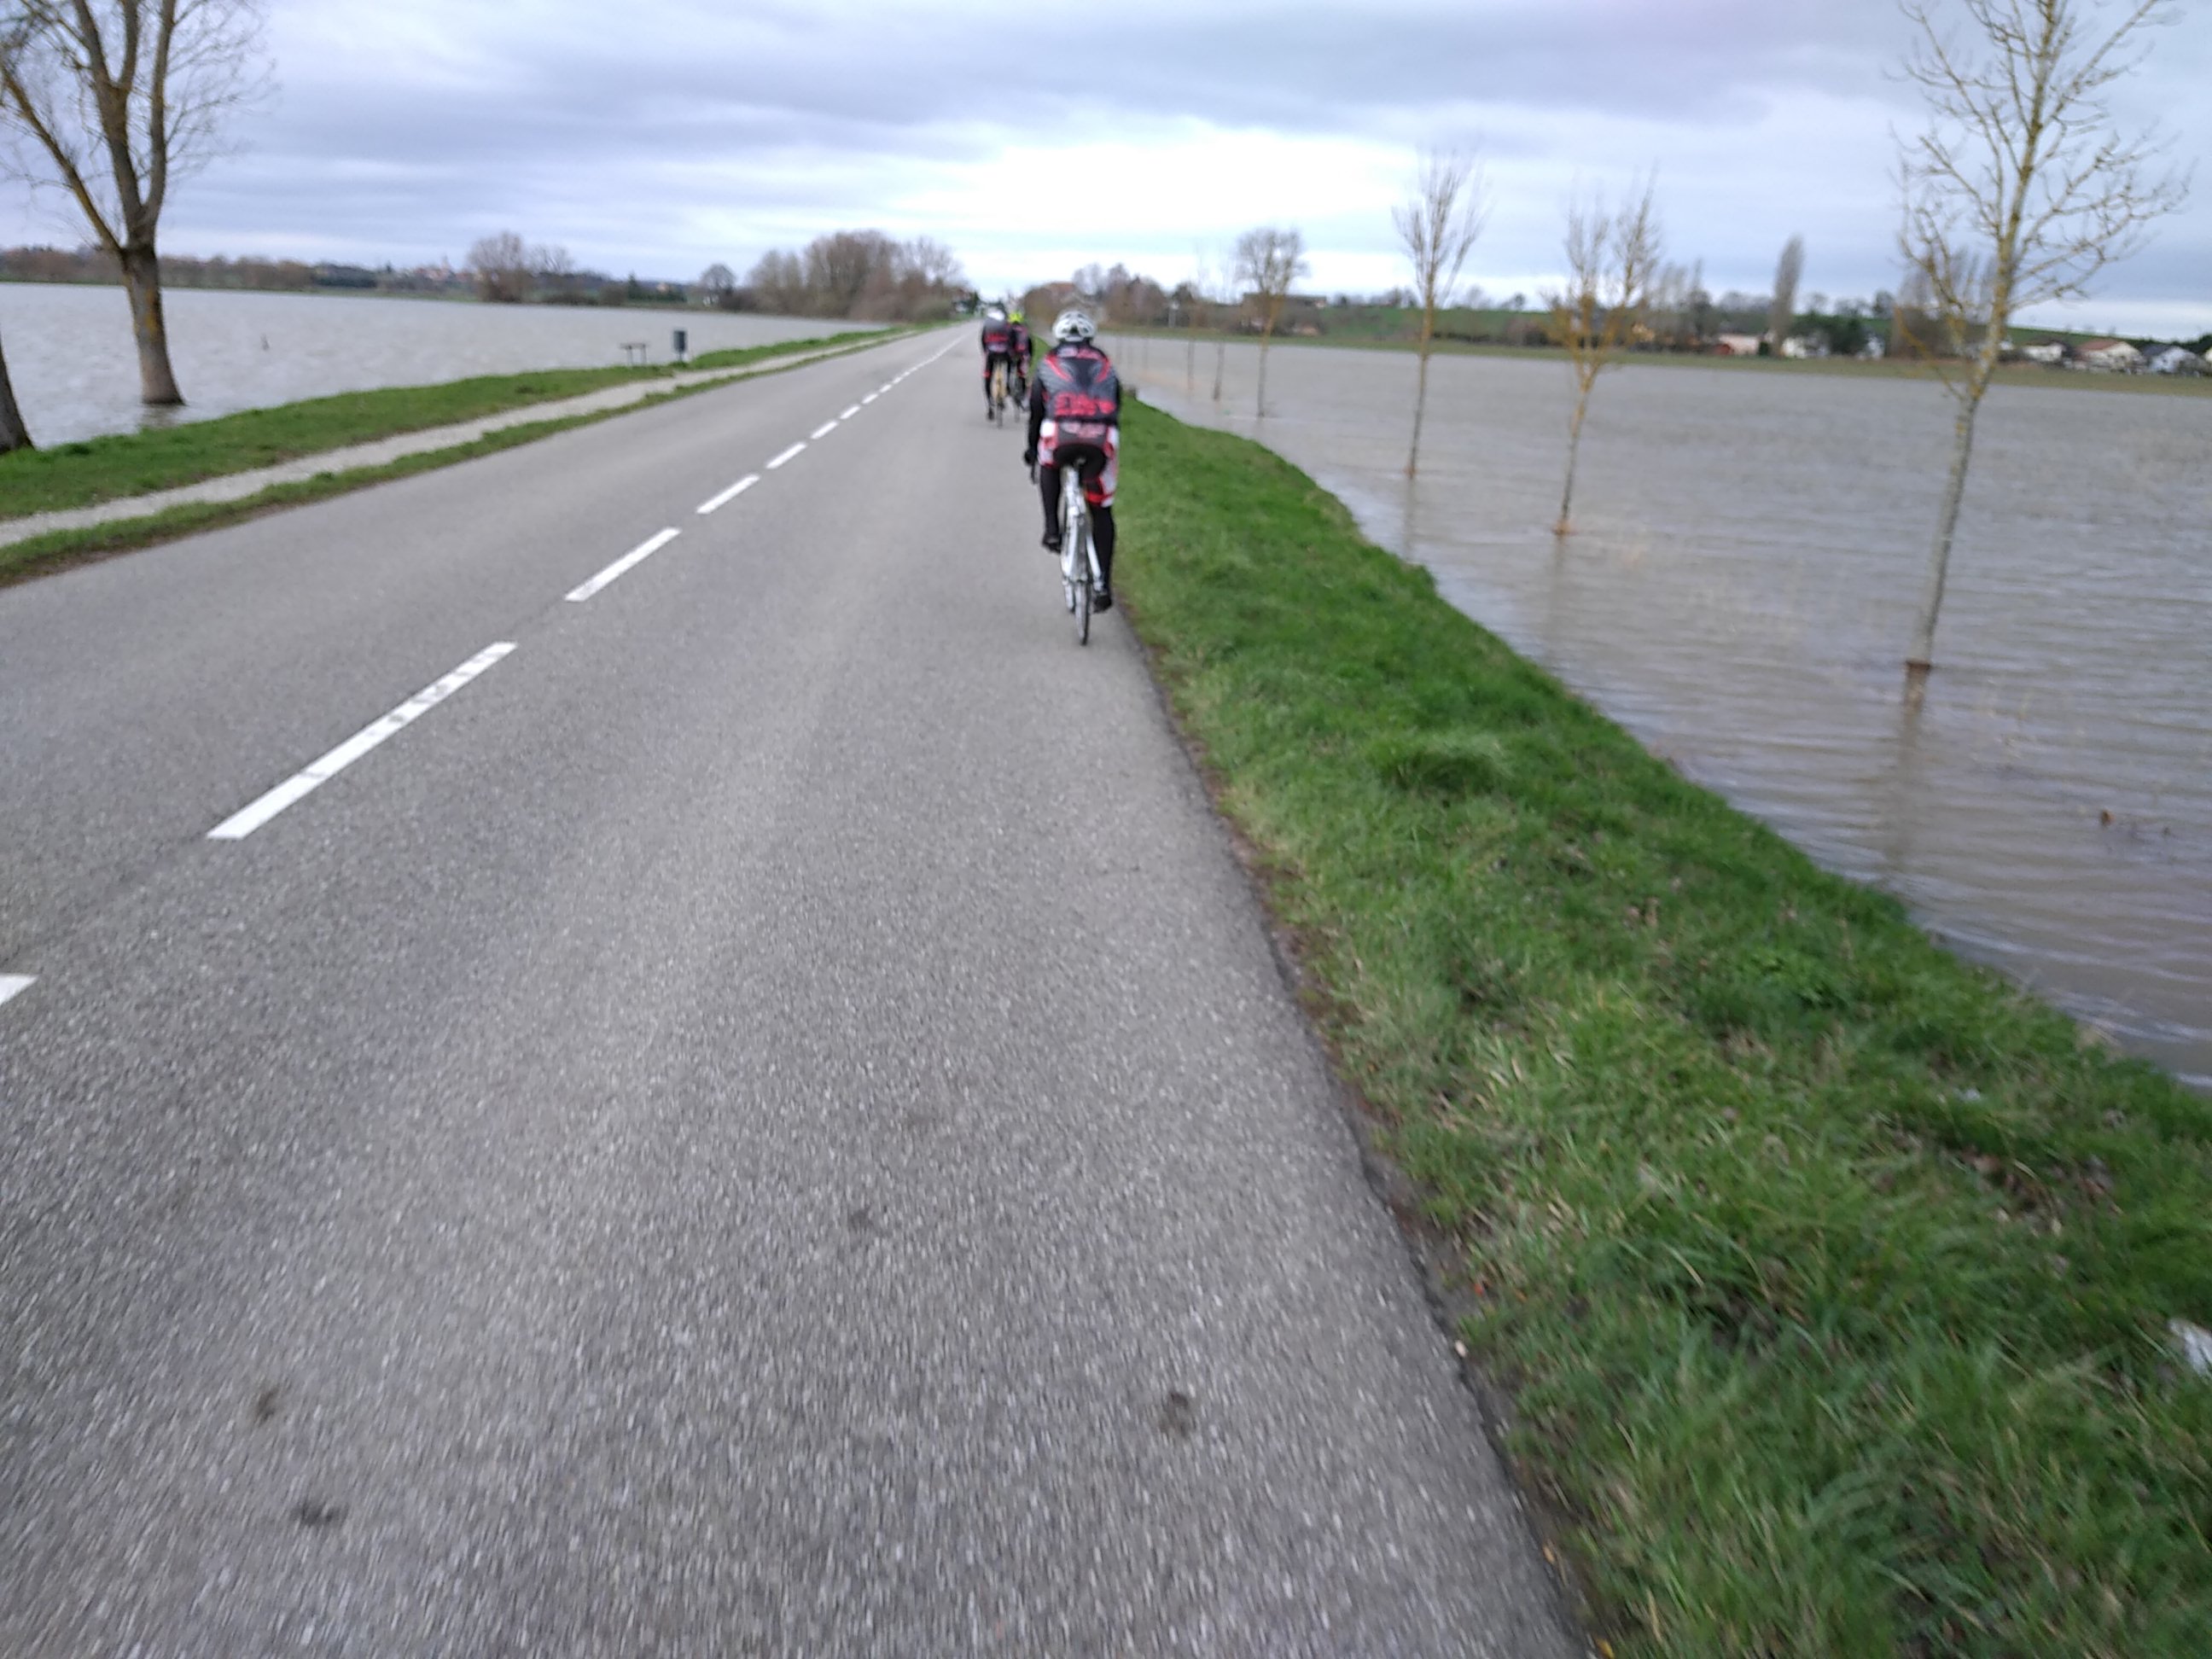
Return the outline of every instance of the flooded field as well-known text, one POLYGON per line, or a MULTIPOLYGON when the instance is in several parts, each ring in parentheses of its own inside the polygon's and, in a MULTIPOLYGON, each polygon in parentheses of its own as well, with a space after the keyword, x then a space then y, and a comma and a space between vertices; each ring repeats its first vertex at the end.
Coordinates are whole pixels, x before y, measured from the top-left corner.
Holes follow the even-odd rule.
POLYGON ((1917 714, 1905 705, 1901 668, 1948 451, 1949 399, 1927 380, 1684 365, 1624 366, 1600 382, 1583 447, 1575 535, 1560 544, 1548 533, 1564 470, 1568 372, 1556 358, 1456 357, 1435 360, 1419 483, 1403 480, 1415 362, 1408 356, 1290 346, 1270 355, 1267 419, 1252 419, 1257 351, 1233 346, 1218 409, 1208 346, 1188 382, 1183 347, 1158 339, 1120 343, 1124 370, 1160 408, 1262 439, 1346 501, 1376 541, 1430 566, 1449 599, 1555 672, 1691 775, 1791 837, 1826 865, 1897 893, 1946 942, 2029 985, 2201 1087, 2212 1088, 2212 398, 1999 386, 1985 404, 1928 698, 1917 714))
POLYGON ((35 441, 44 446, 138 428, 147 421, 200 418, 343 392, 562 367, 598 367, 623 362, 624 343, 643 342, 653 362, 671 362, 672 329, 687 328, 694 353, 820 335, 856 325, 711 312, 555 307, 500 307, 358 295, 170 290, 165 300, 174 366, 188 408, 149 416, 138 402, 136 356, 123 289, 105 287, 0 283, 0 336, 19 403, 35 441))

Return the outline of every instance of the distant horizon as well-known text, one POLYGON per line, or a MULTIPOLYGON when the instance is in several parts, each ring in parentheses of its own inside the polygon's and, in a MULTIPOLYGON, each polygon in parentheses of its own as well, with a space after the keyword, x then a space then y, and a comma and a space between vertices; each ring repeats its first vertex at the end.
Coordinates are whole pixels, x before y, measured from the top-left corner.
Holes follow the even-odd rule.
MULTIPOLYGON (((2073 308, 2040 307, 2012 319, 2014 326, 2036 331, 2185 343, 2212 337, 2212 301, 2198 306, 2162 307, 2173 314, 2194 318, 2176 328, 2141 328, 2110 320, 2118 306, 2098 307, 2094 301, 2073 308)), ((163 248, 162 258, 200 263, 245 261, 421 276, 441 270, 455 278, 465 275, 469 267, 447 257, 409 264, 389 258, 307 258, 297 255, 204 253, 163 248)), ((1540 289, 1511 289, 1476 279, 1463 283, 1445 308, 1502 312, 1513 309, 1504 302, 1516 292, 1525 295, 1524 313, 1540 313, 1545 307, 1540 289), (1465 296, 1468 288, 1481 289, 1481 304, 1471 304, 1465 296)), ((1124 261, 1086 260, 1063 275, 1036 276, 997 286, 969 282, 970 289, 985 297, 1017 296, 1048 283, 1072 280, 1073 272, 1091 264, 1121 264, 1133 275, 1151 277, 1172 292, 1176 283, 1124 261)), ((700 272, 683 276, 580 268, 571 274, 580 279, 682 288, 696 287, 700 272)), ((1293 290, 1294 297, 1328 301, 1343 294, 1354 304, 1381 305, 1393 289, 1407 286, 1403 276, 1396 283, 1372 291, 1328 288, 1304 283, 1293 290)), ((1832 303, 1870 303, 1873 294, 1829 294, 1808 286, 1802 289, 1798 314, 1818 314, 1808 301, 1817 294, 1832 303)), ((99 250, 82 241, 72 247, 55 243, 26 243, 0 247, 0 256, 21 252, 57 252, 76 256, 99 250)), ((0 284, 79 286, 82 279, 24 278, 0 270, 0 284)), ((1709 287, 1717 305, 1729 292, 1754 296, 1756 290, 1709 287)), ((362 294, 363 290, 331 287, 319 290, 271 290, 362 294)), ((732 266, 741 285, 748 270, 732 266)))

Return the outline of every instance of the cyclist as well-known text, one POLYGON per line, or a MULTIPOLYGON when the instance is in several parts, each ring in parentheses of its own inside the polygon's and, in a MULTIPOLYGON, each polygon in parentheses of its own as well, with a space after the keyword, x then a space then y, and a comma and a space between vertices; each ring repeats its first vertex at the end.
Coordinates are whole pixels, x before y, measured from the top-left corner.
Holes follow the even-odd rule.
POLYGON ((1057 555, 1063 548, 1060 494, 1061 468, 1079 468, 1089 505, 1099 572, 1092 607, 1099 611, 1112 609, 1110 577, 1116 540, 1112 507, 1118 475, 1118 429, 1121 387, 1115 365, 1095 343, 1095 325, 1080 309, 1062 311, 1053 325, 1054 346, 1037 363, 1029 397, 1028 444, 1023 460, 1037 468, 1044 514, 1043 547, 1057 555))
POLYGON ((983 356, 982 382, 988 415, 992 375, 994 367, 1006 365, 1011 380, 1014 337, 1012 325, 1003 306, 994 304, 985 310, 980 334, 980 341, 983 356))
POLYGON ((1033 343, 1022 307, 1010 308, 1009 320, 1012 329, 1012 369, 1010 388, 1012 396, 1017 402, 1026 400, 1029 377, 1034 356, 1033 343))

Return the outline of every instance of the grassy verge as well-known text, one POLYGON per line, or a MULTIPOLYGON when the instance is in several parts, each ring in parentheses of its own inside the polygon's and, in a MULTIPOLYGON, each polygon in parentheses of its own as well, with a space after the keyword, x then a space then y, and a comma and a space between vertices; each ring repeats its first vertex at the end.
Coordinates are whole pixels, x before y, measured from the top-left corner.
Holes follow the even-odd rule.
POLYGON ((2164 1329, 2175 1316, 2212 1326, 2212 1107, 2150 1066, 2106 1053, 2063 1017, 1934 945, 1892 901, 1822 872, 1784 842, 1680 776, 1438 598, 1426 574, 1365 543, 1339 502, 1267 452, 1135 408, 1125 429, 1121 585, 1173 705, 1249 846, 1302 962, 1312 1011, 1437 1236, 1469 1348, 1513 1401, 1510 1451, 1560 1522, 1602 1637, 1624 1656, 2212 1654, 2212 1381, 2187 1373, 2164 1329))
MULTIPOLYGON (((501 414, 618 385, 669 378, 669 367, 552 370, 342 394, 133 434, 113 435, 0 456, 0 520, 74 507, 161 490, 277 464, 374 440, 501 414)), ((702 354, 690 365, 692 370, 736 369, 778 356, 896 337, 898 331, 851 331, 827 337, 702 354)))

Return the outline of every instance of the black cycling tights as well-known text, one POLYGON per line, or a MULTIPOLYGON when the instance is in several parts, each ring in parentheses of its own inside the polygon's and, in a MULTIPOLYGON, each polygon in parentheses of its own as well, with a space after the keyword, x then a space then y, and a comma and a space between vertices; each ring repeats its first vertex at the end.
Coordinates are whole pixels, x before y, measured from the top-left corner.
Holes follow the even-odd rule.
MULTIPOLYGON (((1109 588, 1116 537, 1112 507, 1093 506, 1090 510, 1098 565, 1103 584, 1109 588)), ((1060 535, 1060 467, 1044 464, 1037 468, 1047 535, 1056 539, 1060 535)))

